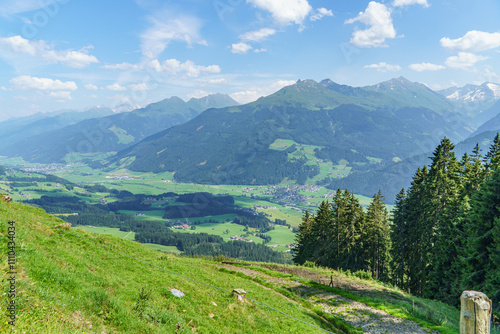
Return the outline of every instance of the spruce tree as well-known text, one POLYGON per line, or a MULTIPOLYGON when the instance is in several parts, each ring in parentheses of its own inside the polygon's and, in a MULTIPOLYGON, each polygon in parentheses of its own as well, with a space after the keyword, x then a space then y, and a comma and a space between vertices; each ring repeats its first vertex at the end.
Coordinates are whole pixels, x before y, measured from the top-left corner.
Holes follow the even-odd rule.
POLYGON ((485 157, 485 167, 487 172, 490 172, 496 170, 500 165, 500 134, 498 133, 497 133, 492 143, 488 152, 485 157))
POLYGON ((492 294, 489 298, 495 298, 498 303, 500 300, 500 295, 498 295, 500 270, 500 260, 499 256, 500 248, 500 229, 499 225, 500 215, 500 168, 491 173, 479 191, 472 197, 470 214, 466 224, 467 241, 466 243, 467 255, 464 262, 465 263, 462 280, 462 287, 465 289, 472 289, 492 294))
POLYGON ((393 276, 393 283, 404 290, 408 290, 406 275, 407 277, 408 263, 408 254, 409 231, 407 211, 405 200, 406 194, 404 188, 396 195, 395 206, 392 219, 391 240, 392 244, 391 251, 391 257, 393 276))
POLYGON ((313 255, 314 249, 316 245, 313 239, 312 230, 312 226, 314 222, 314 215, 312 215, 306 210, 305 214, 300 225, 296 234, 295 239, 297 245, 293 252, 293 261, 298 264, 302 264, 306 261, 311 260, 313 255))
POLYGON ((453 151, 454 145, 445 137, 434 151, 428 179, 428 190, 430 195, 427 199, 427 203, 421 203, 427 206, 429 210, 423 221, 426 233, 430 241, 424 250, 428 258, 425 289, 424 295, 442 300, 452 298, 453 282, 459 274, 458 256, 461 240, 459 236, 460 227, 459 222, 460 202, 459 193, 461 189, 460 168, 453 151))
POLYGON ((383 203, 384 197, 379 189, 379 192, 374 195, 372 200, 367 209, 366 218, 363 231, 363 241, 365 245, 365 261, 372 273, 372 276, 381 280, 387 281, 389 277, 390 248, 391 246, 389 220, 389 214, 384 202, 383 203))
POLYGON ((424 250, 428 248, 430 240, 429 233, 425 228, 424 219, 427 215, 427 208, 426 204, 428 196, 426 186, 428 175, 427 165, 422 168, 418 168, 408 192, 404 205, 406 221, 408 231, 407 250, 408 248, 407 267, 407 279, 406 288, 413 294, 422 294, 428 262, 428 255, 424 250))

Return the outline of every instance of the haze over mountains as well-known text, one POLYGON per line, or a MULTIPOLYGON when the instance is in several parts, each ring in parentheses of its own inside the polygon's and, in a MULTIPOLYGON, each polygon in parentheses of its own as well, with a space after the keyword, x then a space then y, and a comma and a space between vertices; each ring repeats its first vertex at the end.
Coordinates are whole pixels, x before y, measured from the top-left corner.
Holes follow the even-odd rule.
POLYGON ((157 132, 175 125, 181 124, 194 117, 208 108, 239 104, 227 95, 215 94, 199 99, 192 98, 187 103, 177 97, 172 97, 129 112, 124 112, 103 117, 91 118, 51 131, 47 131, 30 137, 26 137, 6 147, 2 147, 0 153, 9 156, 21 156, 25 161, 47 163, 62 162, 67 153, 106 153, 120 150, 140 141, 144 138, 157 132))
MULTIPOLYGON (((456 143, 461 153, 471 150, 477 141, 485 150, 500 127, 500 85, 489 83, 448 89, 436 92, 424 85, 399 77, 372 86, 354 87, 339 84, 327 79, 320 82, 302 80, 275 93, 245 105, 239 105, 227 95, 217 94, 185 102, 176 96, 130 112, 88 119, 49 131, 33 130, 34 136, 15 137, 1 136, 0 154, 8 156, 20 156, 27 161, 47 163, 61 162, 70 152, 115 154, 107 163, 127 162, 130 170, 143 172, 175 172, 175 180, 183 182, 233 184, 277 184, 284 181, 294 181, 300 184, 318 183, 335 189, 347 187, 354 192, 370 196, 380 188, 390 201, 402 186, 408 185, 415 168, 428 162, 429 153, 445 135, 456 143), (344 178, 331 178, 325 170, 341 163, 352 168, 352 173, 344 178)), ((28 133, 33 124, 26 121, 25 129, 19 124, 18 133, 28 133)))

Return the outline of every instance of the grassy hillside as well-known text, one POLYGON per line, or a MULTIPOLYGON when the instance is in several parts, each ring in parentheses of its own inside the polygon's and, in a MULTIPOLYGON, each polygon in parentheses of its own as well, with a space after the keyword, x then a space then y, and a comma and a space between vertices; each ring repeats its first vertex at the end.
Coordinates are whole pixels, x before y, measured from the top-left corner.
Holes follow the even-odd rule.
MULTIPOLYGON (((412 297, 369 280, 362 280, 353 276, 324 269, 257 264, 237 265, 223 264, 219 261, 181 257, 152 250, 134 242, 113 236, 98 235, 79 229, 55 228, 63 222, 39 209, 15 203, 0 203, 0 259, 3 269, 0 273, 2 293, 7 293, 9 286, 5 280, 10 277, 7 263, 8 221, 14 221, 17 265, 16 269, 16 331, 35 333, 188 333, 318 333, 328 331, 339 333, 362 333, 373 327, 399 333, 426 333, 415 323, 404 320, 399 325, 394 316, 418 321, 422 325, 446 333, 457 332, 458 311, 442 304, 412 297), (231 292, 235 287, 247 291, 248 302, 239 302, 231 292), (170 289, 178 289, 186 295, 180 298, 174 296, 170 289), (334 275, 334 287, 325 286, 330 275, 334 275)), ((0 330, 10 330, 4 311, 0 316, 0 330)))

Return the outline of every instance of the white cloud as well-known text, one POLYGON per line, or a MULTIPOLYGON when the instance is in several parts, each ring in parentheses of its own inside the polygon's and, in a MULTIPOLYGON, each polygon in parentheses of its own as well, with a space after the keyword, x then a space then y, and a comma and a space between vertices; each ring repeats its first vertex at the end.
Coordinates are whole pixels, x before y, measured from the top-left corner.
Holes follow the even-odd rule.
POLYGON ((132 102, 130 97, 128 96, 126 96, 118 94, 113 96, 108 96, 107 99, 111 100, 118 103, 130 103, 132 102))
POLYGON ((246 0, 249 2, 253 4, 253 5, 270 13, 275 21, 280 24, 288 24, 292 23, 301 24, 304 20, 310 13, 312 9, 307 0, 246 0))
POLYGON ((254 52, 257 53, 267 52, 268 50, 264 48, 259 48, 261 49, 254 49, 254 52))
POLYGON ((463 37, 456 39, 451 39, 447 37, 442 38, 440 41, 441 46, 452 52, 458 51, 469 52, 476 52, 483 51, 499 47, 500 45, 500 33, 491 33, 473 30, 467 32, 463 37))
POLYGON ((127 89, 127 88, 122 86, 117 83, 115 83, 111 85, 107 85, 106 87, 108 90, 117 91, 123 91, 127 89))
POLYGON ((192 93, 187 95, 188 98, 194 98, 198 99, 209 95, 212 94, 212 93, 204 91, 205 90, 196 90, 196 91, 192 93))
POLYGON ((60 0, 46 0, 42 1, 38 0, 18 0, 14 1, 8 0, 0 0, 0 15, 11 15, 23 13, 39 9, 50 6, 52 11, 54 10, 54 6, 58 6, 57 2, 64 2, 60 0))
POLYGON ((365 65, 364 68, 376 69, 378 71, 382 72, 393 71, 397 71, 401 70, 401 66, 397 65, 388 64, 384 62, 379 62, 381 63, 375 64, 365 65))
POLYGON ((149 89, 145 83, 140 83, 138 84, 132 84, 128 85, 128 88, 135 91, 144 91, 149 90, 149 89))
POLYGON ((0 38, 0 57, 10 60, 16 60, 20 56, 29 56, 37 58, 43 62, 52 63, 60 63, 73 68, 82 68, 88 66, 93 63, 99 63, 98 59, 94 56, 87 53, 92 47, 87 47, 77 51, 71 50, 56 50, 44 41, 30 41, 18 35, 10 37, 0 38))
POLYGON ((434 64, 430 63, 420 63, 416 64, 413 64, 409 65, 409 67, 410 69, 418 72, 429 71, 435 71, 440 70, 446 68, 445 66, 441 65, 434 64))
POLYGON ((207 42, 202 39, 200 35, 200 31, 202 24, 201 20, 193 16, 177 15, 175 17, 170 13, 164 11, 159 13, 156 15, 149 18, 151 26, 141 34, 141 49, 143 54, 149 58, 155 58, 161 54, 169 44, 172 41, 181 41, 186 43, 190 46, 196 44, 207 45, 207 42))
POLYGON ((54 91, 72 91, 77 90, 77 86, 75 82, 69 81, 63 82, 59 80, 55 80, 48 78, 44 78, 32 77, 28 75, 23 75, 11 79, 10 81, 13 85, 14 89, 23 90, 31 90, 54 91))
POLYGON ((139 70, 140 68, 140 66, 135 64, 132 64, 124 62, 125 63, 115 64, 103 65, 102 68, 114 70, 139 70))
POLYGON ((351 24, 358 21, 371 27, 367 29, 354 31, 350 43, 357 46, 364 47, 376 47, 385 46, 384 42, 387 38, 396 38, 396 32, 393 25, 390 10, 383 4, 371 1, 365 11, 366 12, 360 12, 357 17, 345 21, 346 24, 351 24))
POLYGON ((88 90, 97 90, 99 89, 96 85, 92 84, 86 84, 84 87, 88 90))
POLYGON ((231 52, 235 54, 246 54, 249 50, 253 49, 251 48, 253 47, 248 44, 241 42, 242 43, 232 44, 231 48, 231 52))
POLYGON ((72 99, 70 91, 52 91, 47 93, 47 95, 54 98, 65 100, 70 100, 72 99))
POLYGON ((311 21, 316 21, 321 19, 326 16, 333 16, 333 12, 332 11, 325 8, 318 8, 316 11, 310 18, 311 21))
POLYGON ((230 94, 233 99, 242 104, 248 103, 256 100, 262 96, 266 96, 271 94, 286 86, 294 84, 297 81, 289 80, 279 80, 267 86, 257 87, 253 87, 249 90, 241 91, 230 94))
POLYGON ((429 7, 427 0, 394 0, 393 2, 393 6, 395 7, 399 7, 409 5, 418 4, 423 6, 424 7, 429 7))
POLYGON ((212 79, 208 80, 208 84, 213 85, 223 84, 227 83, 227 80, 224 78, 219 78, 217 79, 212 79))
POLYGON ((262 28, 262 29, 255 31, 248 32, 238 37, 242 40, 247 41, 259 42, 276 33, 276 29, 266 28, 262 28))
POLYGON ((459 51, 458 56, 454 56, 448 57, 445 63, 448 67, 452 68, 461 69, 466 69, 470 68, 476 64, 474 63, 488 59, 488 57, 480 56, 472 53, 460 52, 459 51))
POLYGON ((173 75, 180 73, 185 73, 189 77, 198 77, 202 73, 219 73, 221 70, 219 66, 215 65, 206 66, 196 65, 193 61, 188 60, 183 63, 176 59, 167 59, 161 63, 156 59, 149 62, 148 66, 157 72, 162 72, 167 73, 173 75))

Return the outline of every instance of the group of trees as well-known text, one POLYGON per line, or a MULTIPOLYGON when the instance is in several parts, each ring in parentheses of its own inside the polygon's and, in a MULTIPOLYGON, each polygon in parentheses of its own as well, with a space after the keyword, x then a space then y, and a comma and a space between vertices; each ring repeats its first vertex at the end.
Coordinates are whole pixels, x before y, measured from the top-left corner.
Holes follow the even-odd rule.
POLYGON ((471 289, 485 292, 494 302, 495 313, 500 313, 500 234, 500 137, 498 133, 484 158, 477 144, 471 155, 465 154, 460 161, 454 156, 454 145, 445 137, 433 153, 430 166, 417 169, 408 192, 402 189, 397 197, 393 214, 390 218, 380 192, 376 194, 365 212, 355 197, 346 190, 337 192, 331 203, 323 202, 315 215, 306 212, 297 235, 298 246, 295 250, 294 261, 298 263, 309 261, 332 268, 371 271, 374 277, 390 282, 413 294, 457 304, 462 291, 471 289))
POLYGON ((482 156, 480 148, 477 144, 470 156, 466 153, 459 162, 453 153, 454 146, 448 139, 444 138, 434 152, 431 165, 418 169, 407 192, 402 190, 397 197, 392 226, 393 256, 393 280, 399 286, 415 294, 438 299, 454 304, 458 302, 460 293, 464 290, 478 290, 484 292, 495 302, 496 312, 500 312, 498 304, 500 300, 500 168, 500 136, 497 134, 486 155, 482 156))
POLYGON ((380 192, 376 194, 365 213, 358 200, 347 190, 343 191, 337 190, 332 202, 322 202, 316 214, 305 213, 296 238, 298 246, 294 252, 294 261, 300 264, 311 261, 319 265, 337 269, 356 271, 361 270, 370 271, 376 279, 389 279, 390 243, 389 214, 383 201, 383 197, 380 192))

